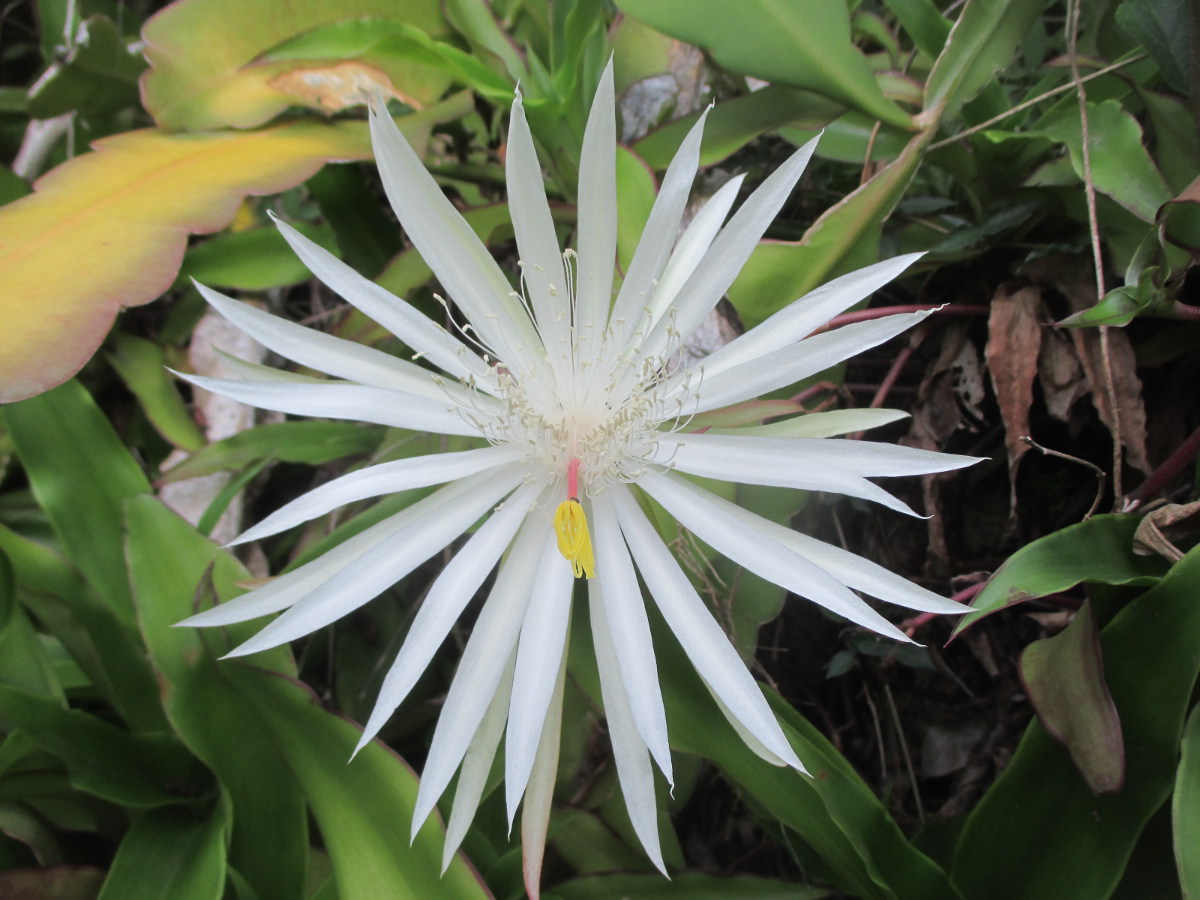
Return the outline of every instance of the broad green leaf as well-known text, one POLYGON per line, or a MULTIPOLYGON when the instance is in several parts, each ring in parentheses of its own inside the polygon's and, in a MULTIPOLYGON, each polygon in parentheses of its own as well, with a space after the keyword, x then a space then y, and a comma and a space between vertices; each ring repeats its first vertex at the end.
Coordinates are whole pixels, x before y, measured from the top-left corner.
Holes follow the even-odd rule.
POLYGON ((1174 848, 1180 882, 1186 897, 1200 896, 1200 812, 1200 705, 1192 709, 1185 728, 1181 745, 1182 757, 1176 779, 1172 803, 1172 813, 1174 848))
POLYGON ((1187 249, 1194 254, 1200 250, 1200 176, 1197 176, 1181 193, 1163 206, 1158 212, 1156 219, 1166 239, 1176 245, 1187 249))
MULTIPOLYGON (((1160 206, 1172 199, 1171 192, 1142 142, 1142 130, 1136 119, 1115 99, 1097 103, 1088 102, 1087 107, 1091 174, 1096 190, 1108 196, 1144 222, 1153 223, 1160 206)), ((1079 104, 1072 98, 1058 104, 1036 123, 1036 131, 1066 146, 1076 175, 1083 178, 1082 131, 1079 104)))
POLYGON ((728 900, 820 900, 833 896, 833 892, 828 889, 748 875, 727 877, 690 872, 674 875, 669 882, 659 874, 649 875, 622 874, 590 876, 555 885, 545 896, 563 900, 609 900, 618 896, 624 900, 728 900))
POLYGON ((290 421, 259 426, 206 446, 166 472, 161 480, 166 483, 247 467, 257 462, 268 459, 312 465, 320 465, 349 456, 365 455, 375 450, 383 439, 384 429, 355 423, 308 421, 290 421))
POLYGON ((317 203, 325 220, 333 228, 340 254, 350 266, 368 277, 376 276, 402 247, 399 231, 384 211, 385 207, 369 185, 365 166, 345 165, 341 166, 326 166, 306 183, 307 192, 317 203))
MULTIPOLYGON (((181 277, 192 278, 209 287, 225 290, 259 291, 302 282, 312 278, 311 274, 275 227, 268 226, 248 230, 225 233, 190 248, 184 259, 180 272, 181 277)), ((327 227, 313 227, 300 222, 295 226, 307 237, 327 249, 334 250, 335 244, 332 230, 327 227)))
MULTIPOLYGON (((966 897, 983 900, 1020 897, 1024 900, 1048 900, 1066 897, 1106 898, 1118 882, 1146 821, 1163 805, 1173 787, 1183 725, 1200 666, 1200 604, 1196 603, 1195 585, 1200 577, 1200 550, 1190 551, 1159 583, 1123 609, 1100 633, 1106 679, 1120 717, 1126 745, 1126 778, 1122 790, 1096 797, 1075 770, 1066 751, 1036 721, 1031 724, 1010 763, 968 818, 956 852, 952 875, 966 897)), ((1098 562, 1104 549, 1096 548, 1092 557, 1098 562)))
POLYGON ((36 745, 62 760, 75 787, 82 791, 124 806, 149 807, 178 803, 182 797, 202 795, 207 789, 206 779, 192 758, 174 738, 159 734, 135 736, 89 713, 67 709, 57 700, 0 685, 0 725, 8 732, 18 730, 36 745))
POLYGON ((618 206, 617 255, 622 272, 628 268, 655 200, 656 190, 654 178, 648 167, 636 154, 622 147, 618 147, 616 167, 618 206))
POLYGON ((932 0, 884 0, 885 6, 897 19, 919 50, 934 60, 942 53, 950 33, 952 25, 942 14, 932 0))
POLYGON ((228 808, 220 803, 209 818, 201 819, 188 812, 171 809, 154 810, 139 818, 121 842, 98 900, 221 900, 226 882, 226 854, 223 836, 228 825, 228 808))
POLYGON ((881 225, 902 197, 921 163, 931 132, 924 132, 913 137, 901 155, 860 187, 822 214, 798 242, 763 241, 753 253, 729 291, 729 297, 748 328, 757 324, 775 312, 836 275, 877 261, 881 225))
POLYGON ((1020 660, 1021 679, 1040 721, 1047 731, 1067 748, 1077 769, 1096 794, 1120 790, 1124 776, 1124 745, 1119 718, 1106 684, 1096 623, 1090 603, 1085 603, 1067 628, 1055 636, 1034 642, 1025 649, 1020 660))
POLYGON ((99 691, 119 713, 131 729, 140 732, 167 730, 167 725, 159 701, 158 686, 140 641, 129 624, 122 621, 112 607, 104 601, 64 559, 48 547, 0 526, 0 550, 13 562, 20 601, 62 645, 89 679, 94 689, 99 691))
POLYGON ((1194 43, 1199 27, 1191 0, 1125 0, 1116 8, 1114 17, 1117 24, 1132 37, 1150 54, 1164 79, 1178 94, 1187 95, 1195 88, 1191 78, 1191 70, 1200 63, 1195 57, 1194 43))
POLYGON ((404 762, 376 741, 369 744, 350 762, 350 755, 362 732, 356 727, 324 711, 302 686, 285 678, 272 676, 234 664, 225 675, 258 710, 264 723, 272 731, 311 808, 332 863, 340 900, 395 900, 436 898, 484 898, 490 895, 460 854, 455 858, 444 876, 439 876, 444 829, 436 816, 422 828, 411 847, 406 839, 417 788, 417 778, 404 762))
POLYGON ((706 49, 720 66, 770 82, 811 90, 855 108, 886 123, 911 129, 911 118, 883 95, 862 53, 852 44, 847 6, 842 0, 814 0, 802 5, 781 0, 744 0, 736 5, 717 0, 617 0, 620 10, 653 26, 657 30, 706 49))
POLYGON ((4 420, 34 492, 72 562, 125 622, 133 622, 133 612, 123 555, 120 527, 122 500, 151 490, 146 478, 90 395, 78 382, 69 382, 54 390, 4 409, 4 420))
POLYGON ((277 192, 304 180, 330 159, 366 159, 371 155, 364 122, 344 122, 333 125, 301 122, 257 132, 174 136, 151 130, 130 132, 98 141, 94 150, 61 165, 37 182, 35 193, 0 209, 0 280, 6 285, 0 303, 5 326, 0 332, 0 403, 23 399, 65 381, 91 356, 121 308, 145 303, 160 295, 174 281, 188 233, 213 232, 229 223, 244 195, 277 192))
MULTIPOLYGON (((259 66, 258 59, 278 45, 310 29, 347 19, 378 17, 411 24, 438 38, 449 34, 436 0, 409 0, 401 5, 389 0, 353 0, 332 4, 319 0, 262 0, 249 7, 240 0, 190 0, 171 4, 148 20, 143 30, 146 56, 152 67, 142 79, 143 102, 162 128, 198 131, 227 126, 246 128, 262 125, 297 100, 270 86, 273 79, 300 66, 300 61, 291 60, 259 66)), ((434 102, 446 87, 445 76, 420 65, 411 67, 404 89, 422 104, 434 102)))
POLYGON ((483 59, 496 73, 502 73, 515 83, 527 79, 529 74, 524 61, 512 38, 501 28, 486 0, 445 0, 443 5, 445 18, 469 43, 477 56, 483 59))
POLYGON ((923 116, 931 117, 934 122, 953 119, 962 105, 983 90, 997 72, 1007 67, 1033 22, 1044 6, 1043 0, 968 0, 952 29, 945 47, 938 56, 926 83, 923 116))
POLYGON ((30 188, 27 182, 7 167, 0 165, 0 206, 11 202, 30 193, 30 188))
POLYGON ((39 79, 29 93, 28 112, 32 118, 45 119, 73 112, 85 117, 110 114, 126 106, 135 106, 138 101, 137 81, 146 64, 140 55, 129 50, 123 37, 113 22, 104 16, 93 16, 80 23, 64 59, 55 63, 45 77, 39 79))
POLYGON ((1131 549, 1139 518, 1127 515, 1099 515, 1036 540, 1017 551, 994 573, 985 587, 971 604, 975 611, 961 618, 953 633, 957 635, 985 616, 1012 605, 1069 589, 1083 582, 1106 584, 1148 586, 1166 570, 1160 559, 1135 555, 1131 549))
POLYGON ((62 689, 56 679, 44 646, 17 599, 16 578, 10 561, 0 545, 0 685, 22 689, 41 696, 64 700, 62 689))
MULTIPOLYGON (((229 845, 229 862, 253 886, 260 900, 289 900, 302 894, 306 865, 307 834, 304 799, 287 773, 285 759, 256 711, 224 677, 236 663, 218 663, 214 657, 258 629, 254 624, 207 631, 173 626, 193 611, 196 599, 214 590, 225 599, 238 592, 233 582, 249 577, 243 566, 153 497, 133 498, 125 507, 127 554, 139 622, 154 663, 163 682, 164 704, 169 718, 185 744, 216 773, 233 814, 229 845)), ((290 675, 292 670, 286 647, 259 655, 258 662, 290 675)))
POLYGON ((113 335, 108 359, 127 386, 138 399, 149 420, 163 437, 176 447, 187 450, 195 450, 204 445, 204 438, 178 392, 175 379, 167 372, 165 355, 162 348, 155 342, 123 333, 113 335))

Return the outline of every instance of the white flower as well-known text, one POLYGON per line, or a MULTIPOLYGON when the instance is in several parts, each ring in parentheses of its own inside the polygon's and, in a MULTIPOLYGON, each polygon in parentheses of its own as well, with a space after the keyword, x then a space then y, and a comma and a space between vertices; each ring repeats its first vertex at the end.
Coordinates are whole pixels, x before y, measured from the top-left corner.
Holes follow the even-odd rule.
POLYGON ((506 164, 510 207, 521 261, 519 294, 384 113, 371 116, 372 139, 386 191, 404 229, 468 323, 456 337, 281 222, 281 232, 314 274, 350 303, 406 341, 428 367, 287 322, 201 287, 208 302, 270 350, 335 377, 324 381, 249 367, 246 382, 190 377, 191 383, 253 405, 292 414, 350 419, 475 439, 476 449, 404 459, 351 472, 300 497, 243 534, 235 543, 261 539, 358 500, 431 485, 446 486, 291 572, 181 624, 216 626, 283 612, 231 655, 247 655, 309 634, 365 604, 486 517, 434 581, 386 678, 361 742, 368 742, 407 695, 464 608, 499 566, 438 720, 416 804, 414 835, 461 765, 445 851, 448 862, 473 816, 502 735, 509 818, 525 798, 526 877, 535 892, 557 758, 568 624, 576 578, 585 578, 603 698, 620 781, 634 829, 661 870, 651 759, 670 782, 672 763, 646 608, 638 577, 722 709, 757 753, 774 763, 803 768, 741 659, 639 505, 638 493, 648 496, 703 541, 742 566, 871 630, 904 641, 908 638, 853 591, 923 612, 958 613, 965 609, 856 556, 750 513, 710 493, 686 476, 844 494, 912 512, 867 478, 941 472, 970 464, 971 458, 828 437, 892 422, 903 414, 875 409, 814 414, 763 425, 696 430, 694 417, 794 383, 909 329, 924 313, 894 315, 809 335, 906 269, 918 255, 899 256, 845 276, 805 296, 696 364, 673 371, 673 354, 720 300, 798 180, 815 144, 799 149, 728 218, 741 179, 723 187, 675 240, 698 163, 703 116, 686 138, 668 170, 633 260, 613 299, 617 220, 613 81, 610 67, 597 90, 582 148, 577 250, 560 252, 520 97, 513 103, 506 164))

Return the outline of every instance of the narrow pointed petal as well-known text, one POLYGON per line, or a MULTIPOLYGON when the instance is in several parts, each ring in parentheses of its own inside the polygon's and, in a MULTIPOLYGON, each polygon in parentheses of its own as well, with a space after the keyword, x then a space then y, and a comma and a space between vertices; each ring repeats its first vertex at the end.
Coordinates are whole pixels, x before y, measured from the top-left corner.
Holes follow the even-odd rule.
POLYGON ((405 639, 386 677, 360 743, 370 740, 415 684, 461 614, 493 569, 503 553, 511 544, 537 494, 537 486, 527 485, 516 492, 476 531, 436 578, 413 620, 405 639))
POLYGON ((454 377, 466 379, 473 377, 480 385, 490 384, 487 365, 466 345, 403 300, 368 279, 286 223, 272 216, 278 229, 309 270, 326 285, 345 300, 398 337, 414 350, 454 377))
POLYGON ((214 351, 220 360, 222 373, 230 375, 239 380, 250 382, 271 382, 301 384, 328 384, 330 379, 275 368, 243 360, 214 347, 214 351))
POLYGON ((617 225, 615 108, 612 60, 604 70, 592 105, 584 135, 580 167, 581 175, 578 192, 577 262, 575 338, 577 354, 581 361, 593 362, 599 354, 611 302, 616 258, 616 239, 617 225))
POLYGON ((565 656, 559 669, 546 719, 540 730, 541 734, 525 800, 522 816, 521 831, 524 884, 530 900, 540 900, 540 878, 558 764, 561 734, 562 707, 566 668, 565 656))
POLYGON ((231 546, 261 539, 311 520, 344 505, 377 496, 454 481, 520 459, 520 449, 509 446, 493 446, 475 450, 413 457, 367 467, 332 480, 312 490, 276 511, 232 541, 231 546))
POLYGON ((295 415, 367 422, 412 430, 477 437, 482 436, 479 427, 471 421, 448 398, 440 401, 405 393, 351 383, 335 382, 319 384, 282 382, 245 382, 172 372, 193 385, 245 404, 295 415))
POLYGON ((736 718, 767 748, 790 766, 804 770, 789 744, 762 693, 723 631, 706 607, 655 530, 638 507, 628 488, 619 485, 611 489, 620 525, 640 571, 658 607, 695 668, 736 718))
POLYGON ((726 182, 708 201, 694 217, 677 243, 653 293, 651 305, 651 319, 656 323, 672 304, 679 292, 706 254, 724 222, 744 180, 744 175, 738 175, 726 182))
POLYGON ((506 157, 506 180, 510 212, 522 267, 521 274, 526 284, 526 294, 532 306, 553 370, 565 374, 571 361, 570 333, 571 315, 569 293, 562 257, 548 203, 540 166, 518 92, 512 106, 506 157))
MULTIPOLYGON (((703 373, 699 398, 689 403, 689 411, 696 413, 731 405, 795 383, 880 344, 916 325, 929 315, 929 311, 893 315, 874 320, 850 324, 806 339, 794 345, 769 353, 758 359, 709 375, 702 361, 686 374, 694 375, 696 369, 703 373)), ((685 377, 680 375, 678 394, 682 394, 685 377)))
POLYGON ((678 522, 716 550, 743 567, 858 624, 875 632, 902 642, 913 641, 830 574, 776 539, 772 530, 764 525, 767 520, 719 498, 675 475, 667 475, 643 478, 640 486, 665 508, 678 522))
POLYGON ((513 681, 505 744, 505 792, 510 827, 533 768, 543 725, 547 718, 556 675, 564 660, 574 580, 570 564, 561 557, 553 568, 546 559, 522 626, 513 681))
POLYGON ((613 308, 611 324, 614 335, 614 348, 620 351, 639 328, 647 327, 645 309, 651 300, 654 284, 661 274, 677 237, 681 220, 698 167, 703 128, 708 114, 707 108, 685 138, 670 164, 613 308))
POLYGON ((635 723, 630 701, 635 692, 628 689, 622 674, 606 617, 600 579, 588 584, 592 595, 589 604, 594 645, 601 684, 603 703, 623 798, 635 832, 651 860, 662 874, 666 874, 658 831, 657 808, 650 756, 635 723))
POLYGON ((511 692, 512 672, 515 656, 511 654, 507 669, 501 676, 495 694, 466 751, 457 783, 443 849, 442 870, 444 874, 465 836, 476 813, 490 774, 504 729, 511 692))
POLYGON ((824 438, 877 428, 908 418, 910 414, 900 410, 865 408, 833 410, 802 414, 785 420, 759 425, 729 428, 712 428, 707 433, 765 437, 824 438))
POLYGON ((541 343, 520 301, 513 296, 513 289, 486 247, 443 193, 385 110, 375 108, 370 113, 372 144, 387 196, 409 238, 452 298, 464 312, 481 338, 511 369, 540 375, 545 365, 537 365, 535 351, 541 343))
POLYGON ((674 784, 666 721, 653 645, 641 590, 609 496, 604 492, 593 501, 593 520, 598 578, 589 582, 590 606, 603 604, 609 631, 608 642, 614 649, 618 663, 615 671, 622 682, 633 720, 643 741, 669 783, 674 784))
POLYGON ((815 150, 817 141, 815 137, 798 150, 766 179, 741 206, 713 242, 710 248, 678 293, 673 308, 675 316, 661 318, 646 341, 640 354, 644 359, 661 356, 670 344, 669 329, 686 336, 696 329, 727 291, 787 199, 815 150))
POLYGON ((485 472, 459 480, 338 544, 307 564, 276 577, 263 586, 238 596, 182 621, 177 625, 193 627, 213 627, 245 621, 286 609, 319 588, 339 572, 354 564, 379 543, 445 506, 455 504, 476 494, 495 478, 515 477, 519 471, 518 466, 499 472, 485 472))
POLYGON ((761 444, 770 439, 743 439, 721 435, 699 435, 687 434, 658 440, 654 461, 690 474, 731 482, 835 493, 872 501, 904 514, 919 517, 909 506, 883 489, 862 477, 819 461, 811 461, 788 452, 773 452, 765 447, 753 446, 751 455, 747 455, 742 440, 753 440, 761 444), (735 444, 717 442, 717 438, 730 438, 735 444))
POLYGON ((846 274, 815 289, 782 309, 754 328, 717 350, 704 360, 705 373, 710 376, 737 365, 755 361, 767 354, 784 348, 808 336, 835 316, 844 312, 896 278, 925 254, 913 253, 892 258, 846 274))
MULTIPOLYGON (((510 682, 515 648, 534 585, 549 554, 558 552, 552 529, 535 515, 529 515, 521 529, 472 630, 439 718, 419 787, 413 815, 413 835, 417 832, 448 785, 476 734, 502 679, 506 677, 510 682)), ((394 708, 393 701, 398 695, 386 678, 377 707, 382 711, 369 722, 359 748, 375 734, 394 708)))
POLYGON ((440 402, 463 390, 458 384, 450 384, 430 371, 367 346, 286 321, 246 303, 241 303, 194 282, 201 295, 226 319, 267 348, 293 361, 336 377, 391 390, 400 390, 440 402))
POLYGON ((505 478, 494 477, 473 495, 441 506, 382 540, 356 560, 354 565, 344 568, 315 590, 302 598, 257 634, 226 656, 242 656, 277 646, 310 633, 361 607, 433 555, 441 550, 473 524, 519 483, 522 472, 505 478))

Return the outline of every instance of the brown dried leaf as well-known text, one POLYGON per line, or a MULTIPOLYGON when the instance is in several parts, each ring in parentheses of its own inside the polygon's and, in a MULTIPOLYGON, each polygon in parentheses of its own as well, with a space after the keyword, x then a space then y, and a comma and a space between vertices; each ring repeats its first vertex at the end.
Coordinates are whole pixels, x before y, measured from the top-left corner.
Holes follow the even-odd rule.
POLYGON ((1158 554, 1173 562, 1179 561, 1185 554, 1173 542, 1188 534, 1194 533, 1200 525, 1195 519, 1200 512, 1200 500, 1186 504, 1169 504, 1156 508, 1145 516, 1138 525, 1133 540, 1134 553, 1145 556, 1158 554))
POLYGON ((1060 330, 1044 329, 1038 363, 1038 379, 1046 406, 1051 416, 1064 423, 1069 421, 1071 411, 1077 401, 1088 394, 1090 390, 1071 338, 1060 330))
POLYGON ((1002 286, 992 300, 989 318, 989 334, 985 354, 1004 425, 1010 485, 1010 514, 1016 515, 1016 473, 1020 459, 1031 448, 1020 439, 1030 434, 1029 411, 1033 401, 1033 383, 1036 376, 1043 329, 1040 322, 1041 292, 1035 287, 1022 287, 1010 292, 1002 286))
POLYGON ((386 73, 377 68, 355 61, 345 61, 333 65, 297 68, 276 76, 268 82, 269 86, 281 92, 300 98, 307 103, 319 106, 330 112, 337 112, 352 106, 365 105, 381 93, 385 96, 397 99, 414 109, 423 108, 419 101, 397 89, 386 73))

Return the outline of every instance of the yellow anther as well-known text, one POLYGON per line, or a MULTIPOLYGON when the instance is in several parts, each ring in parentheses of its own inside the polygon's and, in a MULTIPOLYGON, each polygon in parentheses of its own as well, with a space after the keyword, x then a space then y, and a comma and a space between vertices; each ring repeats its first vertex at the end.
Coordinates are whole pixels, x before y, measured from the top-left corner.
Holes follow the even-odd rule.
POLYGON ((585 513, 578 499, 570 498, 559 505, 555 513, 554 522, 559 552, 571 563, 575 578, 585 577, 589 579, 595 577, 595 566, 593 552, 585 513))

